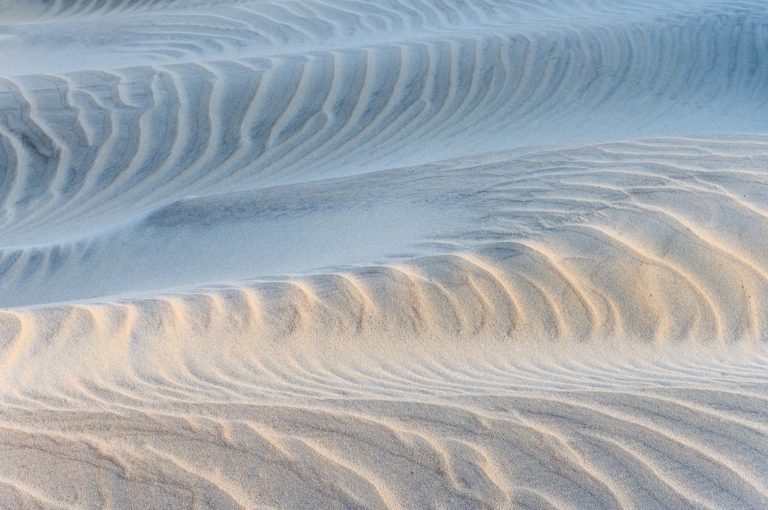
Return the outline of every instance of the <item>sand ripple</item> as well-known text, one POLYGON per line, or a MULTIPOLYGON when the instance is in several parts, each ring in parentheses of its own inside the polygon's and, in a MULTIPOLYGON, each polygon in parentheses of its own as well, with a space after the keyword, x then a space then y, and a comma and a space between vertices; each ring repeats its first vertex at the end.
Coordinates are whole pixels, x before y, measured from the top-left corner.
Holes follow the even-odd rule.
POLYGON ((0 436, 0 507, 597 508, 767 508, 768 501, 766 402, 768 319, 768 13, 759 0, 643 1, 357 0, 0 0, 0 436))

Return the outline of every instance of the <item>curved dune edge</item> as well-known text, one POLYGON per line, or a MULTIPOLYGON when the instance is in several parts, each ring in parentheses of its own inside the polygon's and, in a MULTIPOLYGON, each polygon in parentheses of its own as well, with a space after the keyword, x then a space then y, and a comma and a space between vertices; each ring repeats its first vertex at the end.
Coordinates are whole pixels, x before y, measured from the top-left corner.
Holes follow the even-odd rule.
POLYGON ((661 139, 519 153, 498 153, 436 164, 254 192, 191 198, 176 202, 103 239, 7 252, 4 257, 5 304, 17 307, 0 312, 6 356, 37 355, 58 345, 79 357, 75 344, 97 351, 106 339, 165 338, 195 346, 209 338, 248 338, 255 345, 318 345, 321 349, 342 350, 352 345, 384 342, 388 349, 422 344, 427 338, 498 338, 509 342, 618 340, 673 344, 681 342, 746 343, 764 341, 768 311, 761 297, 768 292, 768 260, 763 241, 768 235, 767 140, 759 135, 712 139, 661 139), (372 244, 355 264, 327 266, 319 271, 295 265, 295 276, 283 277, 267 272, 306 251, 317 257, 326 250, 330 260, 341 260, 346 249, 328 245, 321 232, 332 223, 340 245, 372 244), (382 228, 393 218, 413 233, 410 238, 386 237, 382 228), (268 237, 267 245, 286 248, 269 256, 258 243, 237 244, 237 236, 250 240, 268 237), (120 260, 142 260, 154 270, 132 273, 120 260), (90 287, 119 297, 66 304, 87 298, 90 287), (165 282, 184 289, 166 292, 140 286, 165 282), (206 279, 230 281, 241 275, 234 283, 205 284, 206 279), (314 238, 307 225, 318 225, 320 237, 314 238), (138 289, 124 288, 127 273, 138 289), (45 306, 46 300, 66 303, 45 306))
MULTIPOLYGON (((266 360, 277 364, 286 353, 310 360, 370 358, 388 360, 434 355, 461 363, 496 352, 502 360, 537 351, 550 352, 581 346, 606 361, 617 357, 608 350, 681 348, 759 350, 764 347, 768 307, 759 297, 768 293, 764 241, 768 236, 765 137, 742 137, 727 139, 664 139, 509 154, 502 153, 382 173, 287 188, 303 207, 297 212, 301 226, 325 207, 306 206, 303 193, 320 198, 327 193, 360 216, 367 214, 360 193, 408 212, 405 190, 442 212, 451 211, 449 229, 420 239, 413 249, 427 250, 425 254, 401 254, 386 263, 349 265, 288 277, 277 276, 106 300, 21 307, 0 311, 0 385, 12 393, 50 395, 78 393, 87 380, 112 387, 137 379, 179 384, 187 378, 249 380, 250 374, 232 376, 233 367, 257 366, 266 360)), ((234 220, 264 222, 262 202, 249 195, 224 200, 240 206, 222 210, 219 200, 209 198, 176 204, 149 222, 153 229, 181 229, 205 217, 204 231, 194 231, 197 239, 234 220)), ((56 285, 56 272, 79 267, 78 259, 60 258, 47 272, 37 288, 29 278, 16 288, 40 295, 56 285)), ((91 272, 99 274, 92 255, 91 272)), ((292 202, 279 200, 290 211, 292 202)))
MULTIPOLYGON (((562 508, 642 506, 762 508, 768 503, 768 478, 764 469, 768 359, 764 338, 766 312, 756 296, 765 295, 765 137, 662 139, 489 155, 288 188, 294 196, 332 194, 357 204, 362 198, 342 191, 364 189, 386 202, 407 190, 444 211, 446 198, 455 209, 450 230, 422 238, 415 248, 429 253, 397 256, 390 262, 354 265, 291 277, 274 277, 108 300, 13 308, 0 312, 2 500, 14 506, 292 506, 410 508, 429 501, 446 506, 562 508)), ((234 197, 201 197, 178 202, 130 227, 187 228, 207 206, 206 231, 233 221, 264 220, 262 202, 247 194, 237 196, 235 209, 222 211, 217 205, 234 197)), ((39 296, 47 288, 44 280, 29 292, 39 296)), ((65 256, 54 267, 67 268, 65 256)))
POLYGON ((0 475, 0 508, 768 508, 768 115, 768 25, 762 0, 0 0, 0 475))
MULTIPOLYGON (((416 248, 432 252, 290 277, 273 277, 108 300, 14 308, 1 311, 0 426, 3 430, 0 497, 11 506, 91 506, 338 507, 411 508, 427 501, 448 507, 631 507, 762 508, 768 503, 768 479, 764 467, 768 388, 768 353, 764 340, 766 313, 756 296, 765 295, 766 138, 740 135, 732 138, 662 139, 489 155, 288 188, 297 197, 327 193, 358 203, 342 191, 364 189, 386 202, 407 190, 444 211, 446 196, 455 209, 450 231, 421 239, 416 248)), ((199 210, 214 206, 205 216, 207 231, 236 218, 263 220, 263 206, 251 195, 190 198, 146 217, 139 225, 176 229, 200 221, 199 210), (221 211, 222 199, 240 206, 221 211)))

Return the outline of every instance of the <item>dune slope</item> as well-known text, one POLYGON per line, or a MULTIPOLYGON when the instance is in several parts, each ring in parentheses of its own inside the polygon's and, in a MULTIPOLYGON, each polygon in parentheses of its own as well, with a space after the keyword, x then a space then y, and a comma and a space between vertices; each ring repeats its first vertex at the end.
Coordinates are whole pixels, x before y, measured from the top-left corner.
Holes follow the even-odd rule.
POLYGON ((0 425, 0 507, 592 508, 768 508, 768 431, 765 427, 768 380, 768 9, 758 0, 637 1, 365 0, 0 0, 0 425))

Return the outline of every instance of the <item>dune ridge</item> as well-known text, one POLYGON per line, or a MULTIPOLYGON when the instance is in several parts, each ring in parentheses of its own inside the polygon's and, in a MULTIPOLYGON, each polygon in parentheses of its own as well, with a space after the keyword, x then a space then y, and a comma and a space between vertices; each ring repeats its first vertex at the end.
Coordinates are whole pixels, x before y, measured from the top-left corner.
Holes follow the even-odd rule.
POLYGON ((760 0, 643 1, 358 0, 0 0, 0 459, 0 508, 188 507, 227 508, 768 508, 766 401, 768 397, 768 10, 760 0))

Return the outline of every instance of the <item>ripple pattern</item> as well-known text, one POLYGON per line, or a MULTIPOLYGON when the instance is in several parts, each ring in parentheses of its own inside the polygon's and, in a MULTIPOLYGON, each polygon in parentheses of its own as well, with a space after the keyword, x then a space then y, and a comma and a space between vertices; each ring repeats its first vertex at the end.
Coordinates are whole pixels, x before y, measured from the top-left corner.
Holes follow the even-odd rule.
POLYGON ((768 392, 768 9, 759 0, 417 0, 0 0, 0 508, 768 508, 768 392))

